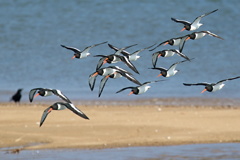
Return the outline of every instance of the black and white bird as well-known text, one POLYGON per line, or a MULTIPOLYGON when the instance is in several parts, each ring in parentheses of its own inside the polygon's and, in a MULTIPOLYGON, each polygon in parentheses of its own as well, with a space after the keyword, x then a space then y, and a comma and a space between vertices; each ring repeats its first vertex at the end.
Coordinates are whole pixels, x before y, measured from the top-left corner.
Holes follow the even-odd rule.
POLYGON ((136 84, 141 85, 141 83, 128 72, 124 70, 125 71, 120 70, 122 71, 116 71, 112 74, 106 76, 102 78, 102 79, 99 86, 99 93, 98 97, 100 97, 105 86, 105 85, 109 78, 116 79, 122 77, 124 77, 136 84))
POLYGON ((32 102, 34 98, 35 98, 40 95, 41 96, 45 97, 48 96, 55 95, 59 97, 66 102, 71 103, 71 102, 61 91, 57 89, 43 88, 33 88, 35 89, 31 89, 29 93, 29 98, 30 102, 32 102))
POLYGON ((106 55, 108 56, 102 55, 97 55, 94 57, 102 57, 99 61, 97 66, 96 69, 96 70, 100 69, 103 64, 108 63, 110 64, 119 62, 121 61, 136 73, 140 74, 139 73, 137 69, 130 61, 127 57, 119 55, 113 54, 109 55, 106 55))
POLYGON ((169 50, 164 50, 156 52, 152 54, 152 61, 153 67, 156 67, 157 61, 159 57, 170 57, 175 55, 176 54, 184 58, 185 59, 190 61, 190 59, 185 55, 178 50, 174 49, 167 49, 169 50))
POLYGON ((94 71, 91 75, 90 73, 89 80, 89 86, 92 91, 94 88, 96 79, 98 75, 103 76, 107 78, 105 81, 103 80, 100 85, 102 89, 103 89, 107 79, 110 77, 111 78, 117 78, 121 76, 122 76, 133 82, 137 84, 141 83, 139 82, 133 77, 131 73, 117 66, 109 66, 104 68, 98 69, 95 73, 94 71))
POLYGON ((212 11, 204 14, 200 16, 199 16, 191 23, 187 21, 183 20, 175 19, 176 18, 171 18, 171 20, 175 21, 173 22, 181 23, 185 26, 184 27, 181 31, 188 30, 188 31, 192 31, 197 29, 201 26, 204 25, 200 23, 201 19, 206 16, 217 11, 219 9, 216 9, 212 11))
POLYGON ((152 81, 146 82, 138 86, 134 87, 127 87, 123 88, 120 90, 115 93, 117 93, 121 92, 127 89, 131 89, 131 92, 127 95, 136 94, 134 95, 139 95, 144 93, 150 88, 152 87, 149 85, 149 84, 161 81, 165 81, 163 80, 159 80, 155 81, 152 81))
POLYGON ((204 91, 203 89, 201 93, 204 93, 206 91, 210 92, 214 92, 220 90, 224 87, 225 84, 224 83, 225 81, 232 80, 240 78, 240 76, 236 76, 238 77, 230 78, 218 81, 217 83, 209 83, 205 82, 201 83, 192 83, 194 84, 188 83, 183 83, 183 85, 188 86, 196 86, 200 85, 205 86, 204 91))
POLYGON ((152 49, 151 49, 148 51, 152 51, 159 47, 159 46, 163 45, 167 45, 168 44, 172 46, 179 46, 179 50, 181 53, 184 45, 184 43, 187 37, 187 35, 184 36, 179 37, 175 38, 172 38, 163 42, 162 42, 158 45, 152 49))
MULTIPOLYGON (((120 53, 126 57, 131 61, 135 61, 141 57, 138 55, 139 53, 144 51, 145 50, 150 48, 154 46, 156 44, 154 44, 150 46, 142 49, 140 49, 132 53, 127 52, 126 50, 122 50, 120 53)), ((110 44, 108 44, 108 46, 116 51, 115 55, 117 53, 118 55, 119 52, 116 52, 120 50, 120 49, 110 44)))
POLYGON ((22 96, 21 92, 22 92, 23 89, 21 88, 19 89, 18 89, 16 93, 10 98, 10 101, 14 101, 16 103, 20 103, 22 96))
POLYGON ((89 119, 83 112, 71 103, 70 103, 57 102, 55 103, 46 109, 44 111, 41 118, 40 123, 40 127, 41 127, 48 115, 52 110, 62 110, 66 109, 66 108, 70 110, 77 115, 85 119, 89 119))
POLYGON ((170 69, 162 68, 164 67, 159 67, 149 68, 152 69, 159 70, 160 72, 161 73, 157 76, 160 77, 158 76, 168 77, 173 76, 180 70, 176 70, 177 65, 184 62, 188 61, 189 60, 185 60, 183 61, 177 62, 173 64, 168 68, 170 69))
POLYGON ((76 48, 63 45, 60 45, 63 47, 74 52, 74 57, 73 55, 72 59, 77 58, 79 59, 88 57, 90 55, 89 50, 94 47, 99 45, 107 43, 107 42, 108 41, 97 44, 92 45, 87 47, 82 51, 80 51, 80 50, 76 48))
POLYGON ((186 40, 185 41, 189 40, 190 39, 194 40, 202 38, 207 35, 218 38, 224 40, 223 38, 215 34, 210 32, 211 31, 200 31, 198 32, 194 32, 188 35, 187 36, 186 40))

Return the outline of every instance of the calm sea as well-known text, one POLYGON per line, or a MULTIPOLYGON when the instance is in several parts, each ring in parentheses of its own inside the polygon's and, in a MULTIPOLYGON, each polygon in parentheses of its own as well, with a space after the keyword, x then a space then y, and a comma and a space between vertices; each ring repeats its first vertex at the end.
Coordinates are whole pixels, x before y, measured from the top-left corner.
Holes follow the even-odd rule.
MULTIPOLYGON (((95 100, 130 99, 177 97, 222 98, 240 98, 240 79, 226 82, 226 86, 219 92, 201 94, 202 86, 185 87, 182 83, 215 82, 224 79, 240 75, 240 47, 239 43, 240 35, 240 24, 238 16, 240 12, 240 3, 236 0, 227 1, 221 0, 180 1, 146 0, 115 0, 90 1, 82 0, 74 0, 70 1, 60 0, 43 1, 39 0, 25 0, 21 1, 9 0, 0 2, 0 46, 1 50, 0 59, 0 101, 4 102, 8 101, 11 95, 19 88, 24 88, 23 101, 28 101, 28 93, 30 89, 38 87, 59 89, 71 99, 76 100, 95 100), (141 82, 165 79, 165 81, 152 84, 152 88, 147 93, 137 96, 128 96, 128 90, 115 95, 115 92, 122 88, 136 85, 124 78, 110 79, 107 83, 101 97, 98 98, 99 83, 102 77, 98 77, 94 91, 90 91, 88 80, 89 75, 94 72, 99 59, 93 56, 99 54, 111 54, 115 52, 105 44, 90 49, 91 56, 85 59, 71 59, 73 52, 62 48, 61 44, 76 47, 82 50, 88 46, 106 41, 120 48, 133 44, 139 44, 127 50, 131 52, 150 46, 156 42, 160 43, 171 38, 185 35, 191 33, 187 31, 180 32, 182 25, 171 21, 171 17, 193 21, 197 16, 216 9, 220 10, 203 18, 201 22, 205 24, 197 31, 208 30, 224 38, 223 40, 208 36, 195 41, 189 40, 186 44, 183 51, 189 58, 196 58, 191 62, 186 62, 178 65, 179 73, 170 78, 158 77, 158 71, 147 69, 152 67, 151 57, 154 51, 166 49, 179 49, 174 46, 162 46, 151 52, 147 50, 140 53, 141 58, 133 63, 139 71, 140 75, 134 73, 135 77, 141 82)), ((172 64, 183 59, 178 56, 159 58, 157 66, 167 68, 172 64)), ((119 61, 116 65, 132 71, 119 61)))

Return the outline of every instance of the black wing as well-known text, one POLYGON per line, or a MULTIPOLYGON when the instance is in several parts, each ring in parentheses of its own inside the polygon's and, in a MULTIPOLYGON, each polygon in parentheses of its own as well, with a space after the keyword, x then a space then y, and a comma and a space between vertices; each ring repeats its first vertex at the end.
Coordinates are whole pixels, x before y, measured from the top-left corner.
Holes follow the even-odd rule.
POLYGON ((55 95, 59 97, 63 100, 69 103, 71 103, 71 102, 68 97, 67 97, 59 90, 54 90, 56 89, 52 90, 51 90, 55 95))
POLYGON ((40 122, 40 127, 41 127, 48 115, 51 111, 53 109, 51 107, 47 107, 49 108, 45 109, 42 115, 40 122))
POLYGON ((184 58, 189 61, 191 60, 185 55, 181 52, 177 50, 173 49, 171 49, 171 51, 176 53, 178 55, 184 58))
POLYGON ((97 72, 92 73, 89 77, 89 86, 91 90, 91 92, 94 88, 97 75, 98 75, 97 72))
POLYGON ((235 77, 222 80, 216 83, 216 84, 221 83, 225 81, 232 80, 240 78, 240 76, 235 77))
POLYGON ((77 53, 82 52, 78 49, 73 47, 69 47, 64 45, 61 45, 62 47, 73 51, 73 52, 77 53))
POLYGON ((109 78, 109 76, 106 76, 103 78, 102 79, 99 86, 99 92, 98 97, 100 97, 104 88, 106 83, 109 78))
POLYGON ((37 91, 42 89, 44 88, 33 88, 35 89, 31 89, 29 93, 29 101, 32 102, 35 94, 36 94, 37 91))
POLYGON ((184 25, 191 25, 191 23, 187 21, 183 20, 180 20, 175 18, 171 18, 171 20, 175 21, 173 22, 182 23, 184 25))
POLYGON ((85 119, 89 119, 83 112, 71 103, 65 103, 58 102, 60 105, 64 105, 65 106, 70 110, 79 116, 85 119))
POLYGON ((123 88, 120 90, 115 93, 117 93, 121 92, 127 89, 132 89, 137 87, 126 87, 124 88, 123 88))
POLYGON ((161 43, 152 49, 148 50, 151 51, 155 50, 155 49, 169 41, 168 39, 167 41, 165 41, 161 43))
POLYGON ((117 57, 121 59, 122 63, 123 62, 131 69, 135 72, 139 74, 139 73, 135 66, 131 63, 127 57, 123 56, 116 55, 117 57))
POLYGON ((160 52, 156 52, 152 54, 152 61, 153 67, 156 67, 157 62, 159 54, 160 54, 160 52))
POLYGON ((201 85, 206 86, 211 84, 209 83, 197 83, 193 84, 183 83, 183 85, 188 86, 201 85))

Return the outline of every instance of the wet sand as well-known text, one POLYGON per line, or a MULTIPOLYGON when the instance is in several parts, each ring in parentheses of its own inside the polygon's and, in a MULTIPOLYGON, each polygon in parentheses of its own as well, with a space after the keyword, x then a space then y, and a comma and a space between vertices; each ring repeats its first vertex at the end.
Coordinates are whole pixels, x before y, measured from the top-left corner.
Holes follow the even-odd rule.
POLYGON ((13 147, 18 147, 21 149, 45 149, 49 148, 53 149, 62 148, 82 148, 87 149, 125 147, 132 146, 152 146, 209 143, 240 142, 240 107, 216 107, 206 106, 202 107, 184 106, 158 106, 154 105, 142 106, 133 105, 129 106, 125 105, 121 106, 89 106, 75 105, 80 109, 91 119, 86 120, 79 117, 68 110, 57 111, 53 111, 49 114, 42 127, 39 127, 39 122, 43 112, 50 105, 42 104, 24 104, 16 105, 12 103, 0 103, 0 148, 13 147))

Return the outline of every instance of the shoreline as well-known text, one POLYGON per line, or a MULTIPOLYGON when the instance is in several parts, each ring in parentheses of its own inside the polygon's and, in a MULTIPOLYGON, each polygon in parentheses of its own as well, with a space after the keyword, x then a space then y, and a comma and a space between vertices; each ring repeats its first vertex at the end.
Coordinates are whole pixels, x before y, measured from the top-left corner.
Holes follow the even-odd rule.
POLYGON ((186 144, 215 143, 221 143, 240 142, 240 128, 236 127, 240 124, 240 107, 224 107, 220 106, 216 107, 210 106, 180 106, 146 105, 122 105, 118 106, 100 105, 75 105, 91 119, 86 120, 79 117, 67 109, 62 111, 52 111, 48 116, 42 127, 39 127, 39 122, 43 111, 50 105, 44 104, 24 104, 16 105, 12 103, 0 103, 1 110, 0 125, 0 148, 6 148, 11 147, 23 149, 89 149, 97 149, 127 147, 148 146, 181 145, 186 144))

